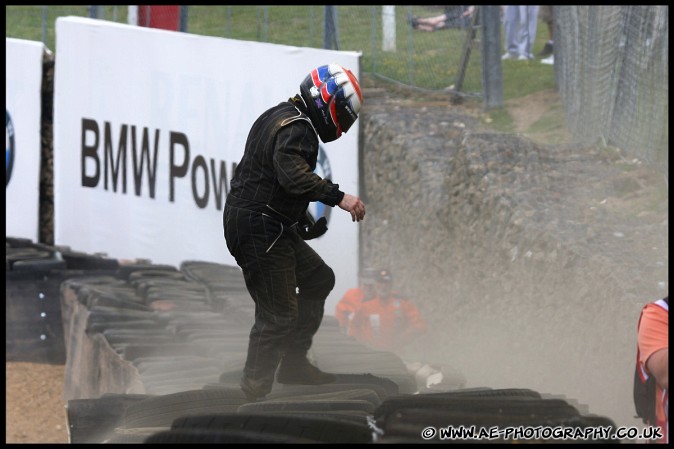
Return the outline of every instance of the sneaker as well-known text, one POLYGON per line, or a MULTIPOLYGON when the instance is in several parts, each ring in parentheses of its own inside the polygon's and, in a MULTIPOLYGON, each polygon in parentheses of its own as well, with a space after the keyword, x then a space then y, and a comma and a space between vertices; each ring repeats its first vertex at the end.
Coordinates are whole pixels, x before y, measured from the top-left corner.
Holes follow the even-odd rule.
POLYGON ((517 58, 518 61, 526 61, 530 59, 527 56, 523 55, 519 55, 517 58))
POLYGON ((502 56, 502 60, 506 60, 515 59, 515 55, 514 55, 510 53, 506 53, 502 56))
POLYGON ((540 61, 542 64, 553 65, 554 65, 554 55, 552 55, 547 58, 540 61))
POLYGON ((553 45, 551 42, 547 42, 542 50, 538 55, 541 58, 545 58, 553 54, 553 45))
POLYGON ((304 360, 289 362, 284 359, 281 364, 277 373, 276 378, 277 382, 281 384, 319 385, 331 383, 335 382, 336 378, 335 374, 325 373, 313 365, 305 358, 304 360))
POLYGON ((412 28, 417 29, 418 27, 418 18, 408 13, 408 15, 407 19, 409 24, 412 28))

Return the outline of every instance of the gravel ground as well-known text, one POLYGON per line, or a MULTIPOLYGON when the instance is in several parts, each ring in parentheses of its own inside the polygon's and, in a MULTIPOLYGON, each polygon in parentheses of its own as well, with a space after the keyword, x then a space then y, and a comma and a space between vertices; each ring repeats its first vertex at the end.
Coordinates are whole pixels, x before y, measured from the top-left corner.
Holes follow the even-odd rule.
POLYGON ((26 443, 30 444, 41 443, 68 443, 68 435, 66 422, 65 403, 62 397, 64 373, 64 365, 57 365, 16 362, 6 362, 6 444, 26 443))

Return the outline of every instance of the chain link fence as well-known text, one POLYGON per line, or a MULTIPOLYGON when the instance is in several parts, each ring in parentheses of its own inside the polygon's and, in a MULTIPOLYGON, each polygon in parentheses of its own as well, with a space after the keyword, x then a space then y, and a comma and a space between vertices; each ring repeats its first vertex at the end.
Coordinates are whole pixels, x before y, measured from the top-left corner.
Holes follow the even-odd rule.
MULTIPOLYGON (((54 24, 57 17, 71 15, 184 31, 194 34, 289 45, 362 52, 361 72, 386 80, 422 90, 473 96, 487 96, 483 89, 482 56, 482 29, 479 25, 480 7, 476 7, 476 22, 457 19, 467 7, 410 5, 381 6, 241 6, 85 6, 6 6, 6 36, 41 41, 50 49, 55 50, 54 24), (444 13, 453 18, 442 27, 429 32, 411 26, 412 18, 436 17, 444 13)), ((558 6, 554 7, 555 69, 558 89, 566 110, 567 126, 577 140, 603 143, 621 148, 626 155, 666 166, 668 161, 668 5, 601 6, 558 6)), ((490 68, 501 63, 492 56, 484 65, 490 68)))
POLYGON ((579 6, 555 6, 554 18, 556 72, 558 88, 566 110, 567 125, 577 139, 594 143, 599 141, 620 148, 627 155, 660 164, 668 172, 668 5, 598 6, 579 6))
POLYGON ((151 6, 84 6, 6 6, 6 36, 41 41, 54 52, 55 48, 54 28, 56 17, 72 15, 188 32, 194 34, 287 45, 361 52, 361 71, 387 80, 430 91, 444 91, 460 82, 462 94, 478 95, 481 89, 480 48, 476 45, 479 29, 471 27, 470 19, 461 20, 460 15, 468 7, 419 6, 270 6, 151 6), (435 17, 446 12, 451 19, 432 33, 411 27, 411 17, 435 17))

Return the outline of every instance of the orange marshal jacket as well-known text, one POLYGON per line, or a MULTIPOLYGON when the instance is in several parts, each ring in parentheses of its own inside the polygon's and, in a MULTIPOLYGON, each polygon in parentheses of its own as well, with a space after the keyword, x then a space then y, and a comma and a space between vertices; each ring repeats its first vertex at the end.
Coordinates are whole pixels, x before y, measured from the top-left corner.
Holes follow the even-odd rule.
POLYGON ((359 287, 348 289, 336 306, 335 315, 339 323, 340 329, 348 329, 349 323, 355 312, 360 306, 364 295, 362 290, 359 287))
POLYGON ((352 319, 349 334, 364 343, 374 348, 383 350, 392 351, 399 348, 409 342, 410 338, 418 336, 427 330, 425 324, 418 310, 409 300, 399 297, 394 293, 392 298, 384 300, 378 297, 369 301, 363 302, 356 311, 352 319))
MULTIPOLYGON (((650 375, 647 370, 646 365, 647 360, 652 354, 661 349, 668 348, 668 306, 662 299, 653 303, 648 304, 643 308, 639 324, 638 342, 640 367, 645 375, 650 375)), ((668 391, 663 389, 656 384, 656 425, 661 427, 664 437, 656 442, 658 443, 668 443, 668 391)))

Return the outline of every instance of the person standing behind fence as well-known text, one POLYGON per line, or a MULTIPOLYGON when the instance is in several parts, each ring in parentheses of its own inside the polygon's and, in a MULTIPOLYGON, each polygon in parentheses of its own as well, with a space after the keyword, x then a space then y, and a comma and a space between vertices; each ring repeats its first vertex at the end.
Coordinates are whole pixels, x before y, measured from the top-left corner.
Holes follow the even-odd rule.
POLYGON ((408 21, 413 28, 418 30, 432 32, 438 30, 452 28, 465 28, 470 26, 475 7, 469 6, 452 5, 450 6, 445 6, 445 10, 443 14, 435 16, 420 18, 412 16, 408 16, 408 21))
POLYGON ((506 51, 502 58, 505 59, 529 60, 535 58, 532 51, 536 35, 539 5, 507 5, 503 7, 504 9, 504 21, 505 43, 506 51))
POLYGON ((539 12, 539 17, 540 21, 546 24, 548 35, 548 39, 538 56, 542 58, 541 63, 550 65, 554 63, 554 53, 553 55, 554 45, 553 20, 553 5, 540 5, 539 12))

